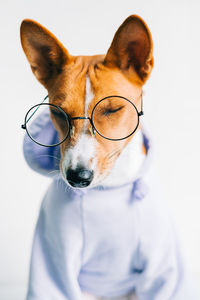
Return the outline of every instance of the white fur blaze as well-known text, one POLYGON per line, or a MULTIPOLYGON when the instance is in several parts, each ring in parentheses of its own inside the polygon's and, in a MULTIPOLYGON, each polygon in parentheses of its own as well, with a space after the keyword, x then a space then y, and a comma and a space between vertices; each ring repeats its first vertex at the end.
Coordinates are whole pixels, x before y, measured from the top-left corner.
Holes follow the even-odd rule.
POLYGON ((87 117, 87 113, 89 105, 94 96, 91 89, 91 85, 90 80, 88 75, 86 75, 86 85, 85 100, 85 117, 87 117))
POLYGON ((66 171, 69 168, 76 169, 78 165, 80 165, 91 170, 94 170, 95 164, 95 147, 93 138, 85 134, 82 134, 77 142, 75 146, 70 148, 66 151, 64 156, 62 169, 66 171))
MULTIPOLYGON (((83 131, 80 136, 75 146, 74 147, 70 147, 66 151, 63 160, 62 166, 62 170, 64 173, 70 168, 75 170, 79 165, 80 165, 88 169, 93 170, 95 169, 96 162, 95 157, 95 143, 94 138, 87 134, 86 133, 89 124, 90 127, 91 125, 88 119, 84 121, 84 126, 83 131)), ((89 78, 87 74, 86 78, 86 82, 85 103, 85 117, 87 117, 87 113, 88 107, 90 103, 93 98, 93 94, 91 90, 91 86, 89 78)))

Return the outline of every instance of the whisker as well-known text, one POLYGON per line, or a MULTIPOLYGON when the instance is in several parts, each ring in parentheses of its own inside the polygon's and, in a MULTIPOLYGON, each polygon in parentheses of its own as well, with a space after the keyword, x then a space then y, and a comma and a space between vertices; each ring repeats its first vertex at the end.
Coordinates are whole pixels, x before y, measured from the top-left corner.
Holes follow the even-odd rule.
MULTIPOLYGON (((102 175, 102 174, 97 176, 96 179, 98 182, 99 183, 100 183, 108 176, 109 172, 107 171, 108 165, 112 163, 112 161, 115 157, 117 154, 121 153, 122 149, 123 148, 119 148, 107 154, 104 158, 102 166, 103 176, 102 175)), ((101 185, 100 189, 104 189, 101 185)))
POLYGON ((56 160, 55 167, 58 167, 59 169, 60 158, 53 155, 44 154, 42 155, 37 155, 36 158, 44 157, 48 157, 52 158, 56 160))
POLYGON ((37 157, 47 156, 50 157, 57 159, 59 162, 60 160, 61 159, 55 156, 46 154, 47 155, 43 154, 45 155, 37 155, 37 157))
POLYGON ((59 190, 60 187, 62 190, 63 185, 63 181, 59 180, 57 180, 56 183, 56 188, 59 190))
POLYGON ((104 158, 104 162, 106 162, 106 163, 116 155, 120 153, 122 150, 122 148, 117 148, 119 149, 116 149, 113 151, 107 154, 104 158), (107 162, 106 160, 107 158, 107 162))
POLYGON ((65 193, 66 191, 71 189, 70 186, 69 187, 67 183, 65 187, 65 193))
POLYGON ((47 175, 49 175, 54 173, 58 173, 60 171, 58 170, 54 170, 47 173, 47 175))

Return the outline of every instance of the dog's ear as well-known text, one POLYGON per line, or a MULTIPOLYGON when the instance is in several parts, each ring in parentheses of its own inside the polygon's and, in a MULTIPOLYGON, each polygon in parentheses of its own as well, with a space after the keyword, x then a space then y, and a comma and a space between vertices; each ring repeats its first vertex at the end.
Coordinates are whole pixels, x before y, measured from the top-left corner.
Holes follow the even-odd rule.
POLYGON ((38 80, 47 88, 49 81, 62 71, 63 66, 65 65, 70 58, 70 56, 67 51, 54 35, 41 25, 33 20, 26 19, 21 23, 20 33, 22 46, 24 51, 31 66, 32 71, 38 80))
POLYGON ((104 63, 108 66, 113 67, 117 67, 124 71, 129 71, 129 73, 135 70, 138 75, 143 84, 147 79, 151 72, 153 65, 153 44, 151 34, 147 26, 143 20, 139 17, 135 15, 132 15, 127 18, 119 28, 116 33, 113 40, 111 45, 106 55, 104 63))

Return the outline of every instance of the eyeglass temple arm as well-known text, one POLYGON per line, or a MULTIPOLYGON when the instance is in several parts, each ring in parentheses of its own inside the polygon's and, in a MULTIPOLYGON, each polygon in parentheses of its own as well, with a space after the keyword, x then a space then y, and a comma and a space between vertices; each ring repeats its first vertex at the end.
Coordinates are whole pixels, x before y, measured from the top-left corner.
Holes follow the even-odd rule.
POLYGON ((143 108, 143 93, 141 93, 141 111, 137 114, 140 116, 144 115, 143 108))
MULTIPOLYGON (((36 112, 40 107, 40 105, 38 105, 38 106, 31 115, 28 119, 29 120, 25 120, 27 121, 23 124, 21 126, 22 129, 26 129, 26 125, 36 112)), ((44 102, 48 97, 48 95, 47 95, 40 104, 44 103, 44 102)))

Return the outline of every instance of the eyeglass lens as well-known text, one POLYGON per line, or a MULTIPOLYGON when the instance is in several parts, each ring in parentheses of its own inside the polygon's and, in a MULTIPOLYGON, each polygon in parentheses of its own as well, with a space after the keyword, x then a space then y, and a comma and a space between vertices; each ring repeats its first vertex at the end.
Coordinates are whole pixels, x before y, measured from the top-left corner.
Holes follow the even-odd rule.
POLYGON ((58 107, 54 106, 50 104, 40 104, 33 107, 28 113, 25 120, 29 122, 26 123, 26 129, 28 134, 31 138, 33 140, 37 143, 44 146, 53 146, 58 144, 65 140, 69 134, 69 122, 66 114, 58 107), (52 131, 46 130, 48 126, 53 126, 58 131, 59 135, 59 140, 52 136, 52 131), (37 129, 38 125, 40 128, 39 132, 37 129), (54 119, 54 122, 51 121, 54 119), (42 118, 38 116, 42 116, 42 118))
POLYGON ((92 120, 95 128, 98 133, 104 137, 115 140, 122 139, 127 137, 132 134, 137 127, 139 121, 138 117, 138 113, 135 107, 132 102, 120 97, 115 97, 113 96, 100 101, 93 111, 92 120))

